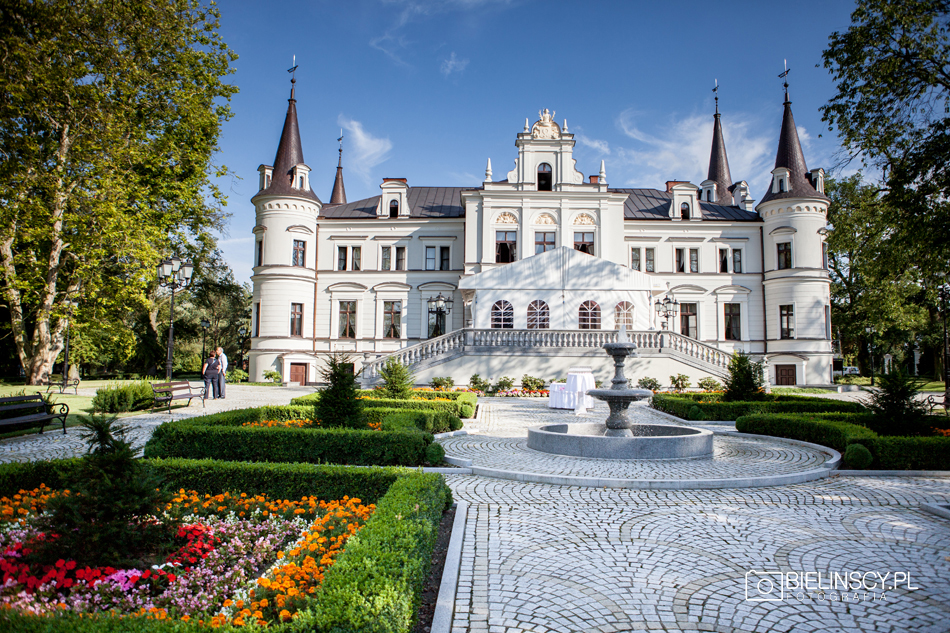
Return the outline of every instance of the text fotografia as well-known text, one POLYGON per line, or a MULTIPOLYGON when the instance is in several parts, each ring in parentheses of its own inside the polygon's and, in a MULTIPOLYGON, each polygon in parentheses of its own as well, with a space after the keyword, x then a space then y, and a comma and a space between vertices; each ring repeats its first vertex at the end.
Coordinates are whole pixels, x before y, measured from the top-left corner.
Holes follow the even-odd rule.
POLYGON ((902 590, 915 590, 920 588, 913 585, 909 572, 880 572, 876 571, 862 572, 857 571, 845 572, 789 572, 749 570, 745 575, 745 585, 746 601, 783 601, 791 599, 804 600, 826 600, 846 602, 851 601, 886 601, 885 591, 902 590))

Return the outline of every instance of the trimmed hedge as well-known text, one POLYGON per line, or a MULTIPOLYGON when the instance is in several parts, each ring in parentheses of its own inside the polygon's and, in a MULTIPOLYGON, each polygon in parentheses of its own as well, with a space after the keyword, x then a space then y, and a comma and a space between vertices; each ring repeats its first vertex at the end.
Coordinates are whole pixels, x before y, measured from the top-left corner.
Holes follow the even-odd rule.
POLYGON ((212 459, 228 461, 328 463, 356 465, 414 466, 424 464, 426 447, 433 441, 432 435, 416 432, 389 432, 369 430, 271 427, 241 427, 195 423, 189 419, 164 424, 156 429, 145 447, 145 458, 165 458, 212 459))
MULTIPOLYGON (((950 437, 883 437, 861 424, 871 419, 871 414, 856 415, 834 414, 814 415, 757 414, 740 417, 736 422, 736 429, 742 432, 769 435, 817 443, 846 454, 848 447, 856 444, 864 446, 874 457, 869 468, 885 470, 950 470, 950 437)), ((946 418, 935 416, 935 423, 946 418)))
MULTIPOLYGON (((469 418, 474 415, 477 402, 477 395, 469 392, 413 392, 414 397, 423 398, 423 400, 390 399, 377 397, 378 392, 373 390, 362 390, 358 393, 363 397, 362 402, 365 414, 367 409, 380 407, 391 408, 426 409, 451 412, 460 418, 469 418), (442 399, 451 400, 448 402, 438 401, 442 399)), ((311 406, 320 398, 320 392, 298 397, 291 400, 291 405, 304 405, 311 406)))
POLYGON ((379 420, 382 424, 382 430, 387 431, 405 430, 409 428, 415 429, 432 434, 448 432, 461 429, 463 425, 458 417, 448 412, 438 411, 413 410, 379 408, 375 409, 367 409, 366 413, 370 415, 379 415, 379 420))
POLYGON ((696 412, 690 413, 696 407, 704 420, 736 420, 742 416, 752 414, 783 413, 863 413, 867 411, 861 403, 840 401, 822 398, 801 397, 786 395, 766 396, 764 400, 745 402, 718 402, 718 394, 681 394, 675 395, 655 394, 652 399, 652 408, 689 420, 697 420, 696 412))
MULTIPOLYGON (((396 468, 358 469, 298 464, 252 464, 183 460, 147 460, 147 466, 163 473, 170 488, 182 487, 212 494, 228 491, 263 493, 281 498, 296 498, 312 494, 328 500, 348 495, 377 505, 376 511, 329 568, 321 587, 295 620, 270 627, 274 631, 411 632, 443 511, 452 504, 451 492, 440 475, 419 473, 396 468)), ((157 621, 140 618, 91 617, 60 613, 52 616, 31 616, 0 609, 0 630, 21 631, 29 633, 98 633, 104 631, 182 633, 208 630, 195 624, 172 620, 157 621)), ((73 470, 78 459, 55 462, 0 464, 0 495, 36 487, 35 478, 43 472, 59 478, 40 481, 54 487, 70 486, 70 477, 61 477, 73 470)))

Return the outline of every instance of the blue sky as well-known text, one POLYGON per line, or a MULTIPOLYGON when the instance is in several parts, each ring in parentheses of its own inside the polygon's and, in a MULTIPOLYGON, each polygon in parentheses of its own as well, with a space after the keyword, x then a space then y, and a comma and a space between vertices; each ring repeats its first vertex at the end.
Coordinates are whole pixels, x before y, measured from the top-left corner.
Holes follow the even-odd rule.
POLYGON ((311 184, 320 199, 328 200, 334 178, 339 130, 344 127, 344 175, 348 201, 377 195, 383 177, 406 177, 411 186, 478 186, 490 156, 496 181, 513 168, 515 135, 547 107, 576 135, 578 170, 595 175, 604 159, 610 186, 663 188, 666 180, 702 181, 706 175, 712 131, 713 83, 718 79, 723 126, 733 179, 747 179, 757 200, 761 198, 773 165, 781 119, 783 60, 788 59, 791 100, 809 167, 831 167, 838 162, 839 142, 821 121, 819 109, 834 94, 834 86, 820 59, 831 32, 848 28, 853 2, 801 0, 797 3, 660 1, 566 2, 532 0, 298 0, 264 3, 247 0, 222 1, 221 36, 239 56, 229 80, 241 89, 232 99, 233 118, 224 125, 218 164, 225 164, 237 177, 220 180, 232 215, 228 234, 221 237, 221 248, 240 282, 249 279, 254 211, 248 199, 257 192, 257 165, 272 163, 288 103, 290 62, 296 54, 298 112, 305 160, 312 170, 311 184))

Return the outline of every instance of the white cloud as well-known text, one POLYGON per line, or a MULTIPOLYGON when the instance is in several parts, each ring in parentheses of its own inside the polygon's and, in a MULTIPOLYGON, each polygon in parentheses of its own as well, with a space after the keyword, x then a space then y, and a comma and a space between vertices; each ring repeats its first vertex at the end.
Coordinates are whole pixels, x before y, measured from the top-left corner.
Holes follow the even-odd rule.
POLYGON ((455 72, 461 72, 465 69, 469 62, 469 59, 458 59, 455 52, 453 51, 448 59, 443 60, 441 67, 440 72, 447 77, 455 72))
POLYGON ((610 155, 611 151, 607 141, 589 138, 582 134, 578 133, 575 136, 579 143, 584 146, 594 150, 599 154, 610 155))
POLYGON ((365 130, 361 122, 348 118, 341 114, 338 118, 338 124, 346 131, 348 160, 348 170, 353 172, 367 184, 372 184, 371 170, 388 159, 393 145, 389 139, 376 137, 365 130))
MULTIPOLYGON (((613 168, 613 181, 618 185, 659 188, 668 180, 686 180, 698 185, 707 177, 714 119, 708 115, 695 115, 673 118, 664 126, 645 130, 639 127, 640 113, 631 109, 621 112, 617 123, 625 135, 636 142, 635 146, 615 148, 619 160, 613 168)), ((768 185, 778 130, 765 129, 754 116, 738 113, 723 119, 723 132, 733 181, 745 180, 749 183, 754 195, 768 185)))

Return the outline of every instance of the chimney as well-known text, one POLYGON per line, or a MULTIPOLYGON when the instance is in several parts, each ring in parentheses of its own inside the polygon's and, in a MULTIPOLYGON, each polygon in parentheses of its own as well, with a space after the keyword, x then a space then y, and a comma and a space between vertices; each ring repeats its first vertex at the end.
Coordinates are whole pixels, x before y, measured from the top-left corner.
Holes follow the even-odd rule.
POLYGON ((592 184, 599 184, 599 176, 597 175, 590 175, 589 178, 589 183, 592 184))
POLYGON ((682 184, 688 184, 688 181, 666 181, 666 192, 671 193, 674 186, 682 184))

